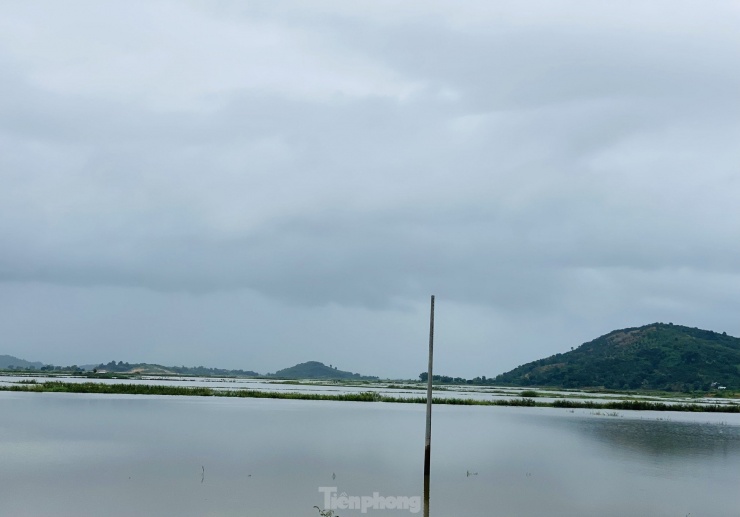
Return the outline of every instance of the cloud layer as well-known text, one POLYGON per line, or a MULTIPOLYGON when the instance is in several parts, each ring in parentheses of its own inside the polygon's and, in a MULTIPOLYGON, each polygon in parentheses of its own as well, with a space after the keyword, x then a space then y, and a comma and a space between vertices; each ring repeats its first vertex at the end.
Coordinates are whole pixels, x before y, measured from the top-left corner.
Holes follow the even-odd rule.
POLYGON ((315 2, 148 2, 77 2, 6 3, 0 10, 0 298, 4 352, 63 364, 115 358, 271 370, 313 358, 370 374, 414 377, 423 367, 428 295, 437 294, 440 330, 450 349, 439 369, 459 376, 492 375, 529 360, 560 351, 615 328, 663 320, 738 334, 740 200, 740 68, 740 11, 733 2, 647 2, 607 5, 572 2, 315 2))

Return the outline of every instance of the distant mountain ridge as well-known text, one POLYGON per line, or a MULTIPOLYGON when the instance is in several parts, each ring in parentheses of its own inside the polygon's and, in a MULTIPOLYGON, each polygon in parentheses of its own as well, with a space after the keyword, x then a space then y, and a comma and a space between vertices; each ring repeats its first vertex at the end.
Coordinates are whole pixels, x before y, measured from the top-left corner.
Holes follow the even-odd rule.
POLYGON ((730 389, 740 389, 740 339, 722 333, 677 325, 660 323, 654 323, 641 327, 616 330, 584 344, 569 352, 558 354, 522 365, 495 378, 494 384, 525 386, 546 386, 568 388, 602 387, 609 389, 649 389, 673 391, 708 390, 713 387, 724 386, 730 389))
POLYGON ((101 363, 93 368, 99 372, 104 372, 153 375, 186 375, 209 376, 226 376, 249 377, 256 377, 260 375, 257 372, 234 369, 210 368, 202 366, 191 367, 181 366, 163 366, 158 364, 146 363, 131 363, 120 361, 118 362, 112 361, 108 363, 101 363))
POLYGON ((31 362, 7 355, 0 355, 0 369, 33 369, 52 372, 59 371, 68 371, 82 373, 82 371, 93 371, 100 373, 151 375, 193 375, 197 376, 258 377, 293 379, 340 379, 373 380, 378 378, 371 376, 364 376, 356 373, 340 370, 332 366, 327 366, 320 362, 310 361, 277 371, 276 373, 263 375, 251 370, 212 368, 201 366, 192 367, 180 366, 166 366, 150 363, 130 363, 121 361, 86 365, 79 367, 77 365, 64 367, 49 365, 39 362, 31 362))
POLYGON ((40 368, 44 366, 44 364, 40 362, 32 362, 28 361, 9 355, 0 355, 0 368, 40 368))

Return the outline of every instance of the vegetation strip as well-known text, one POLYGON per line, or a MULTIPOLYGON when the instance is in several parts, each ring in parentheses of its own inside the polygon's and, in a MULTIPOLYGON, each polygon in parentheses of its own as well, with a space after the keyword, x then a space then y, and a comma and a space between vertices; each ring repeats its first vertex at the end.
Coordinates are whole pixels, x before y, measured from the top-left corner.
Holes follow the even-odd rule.
MULTIPOLYGON (((217 390, 206 387, 190 387, 137 384, 106 384, 93 382, 75 383, 53 381, 43 383, 27 382, 11 385, 0 385, 0 391, 87 393, 110 394, 204 396, 254 398, 346 401, 365 402, 426 403, 426 397, 392 397, 371 391, 341 394, 328 394, 264 391, 247 389, 241 390, 217 390)), ((481 400, 458 398, 436 398, 432 399, 435 404, 462 405, 539 407, 574 408, 616 410, 636 410, 698 412, 740 413, 740 404, 669 404, 660 402, 640 401, 613 401, 605 402, 579 401, 564 399, 550 402, 538 401, 526 397, 509 399, 481 400)))

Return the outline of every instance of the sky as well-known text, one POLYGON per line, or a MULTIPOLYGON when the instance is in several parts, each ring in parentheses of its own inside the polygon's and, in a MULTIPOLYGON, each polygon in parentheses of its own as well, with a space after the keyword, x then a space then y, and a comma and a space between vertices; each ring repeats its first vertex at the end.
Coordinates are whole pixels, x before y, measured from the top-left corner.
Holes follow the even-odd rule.
POLYGON ((616 329, 660 321, 740 335, 740 5, 737 1, 425 0, 195 1, 8 0, 0 3, 0 353, 61 365, 118 361, 244 369, 266 374, 310 359, 380 378, 414 378, 427 367, 430 295, 435 295, 435 374, 491 377, 527 362, 570 349, 616 329))

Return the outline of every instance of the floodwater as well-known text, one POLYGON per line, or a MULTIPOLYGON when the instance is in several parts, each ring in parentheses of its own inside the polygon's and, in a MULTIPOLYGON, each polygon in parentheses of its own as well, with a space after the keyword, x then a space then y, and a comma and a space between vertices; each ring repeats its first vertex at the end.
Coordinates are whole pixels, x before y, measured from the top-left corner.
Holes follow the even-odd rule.
MULTIPOLYGON (((424 405, 322 401, 0 392, 0 515, 19 517, 104 516, 317 516, 314 506, 327 507, 324 493, 349 496, 343 502, 367 497, 366 515, 421 515, 414 503, 423 495, 424 405), (410 504, 401 510, 377 509, 378 504, 403 501, 410 504)), ((434 406, 430 516, 499 516, 503 517, 572 516, 732 517, 740 514, 740 414, 568 410, 556 408, 434 406)), ((339 516, 363 515, 360 509, 334 508, 339 516)))
MULTIPOLYGON (((386 396, 400 398, 417 398, 426 396, 426 385, 404 381, 380 381, 357 384, 324 380, 285 381, 268 379, 144 375, 140 377, 114 379, 66 375, 47 376, 40 374, 28 374, 10 375, 3 373, 0 377, 0 385, 12 385, 32 380, 38 383, 60 381, 69 383, 142 384, 159 386, 205 387, 215 390, 248 390, 271 391, 289 393, 311 393, 331 395, 346 394, 354 394, 371 391, 386 396)), ((607 402, 611 400, 645 400, 672 404, 739 405, 738 401, 719 397, 705 398, 696 398, 683 395, 653 397, 644 395, 636 397, 629 394, 611 393, 594 393, 575 390, 565 391, 537 388, 537 401, 542 402, 551 402, 565 398, 572 401, 590 401, 607 402)), ((434 385, 433 398, 451 398, 490 401, 522 398, 521 392, 532 388, 464 385, 434 385)))

